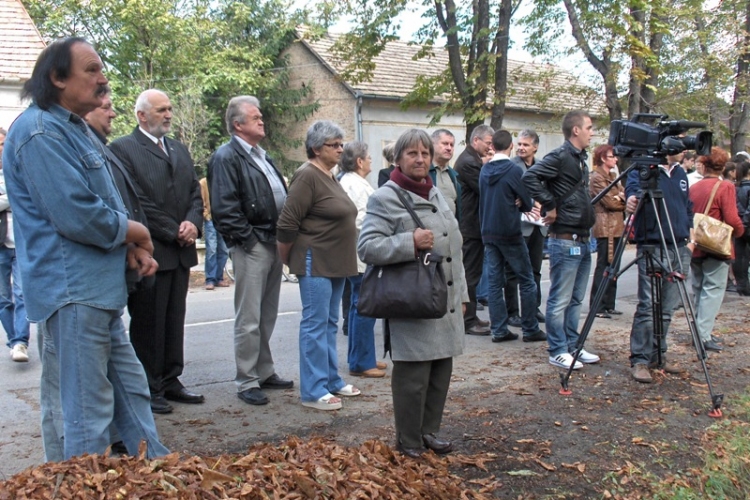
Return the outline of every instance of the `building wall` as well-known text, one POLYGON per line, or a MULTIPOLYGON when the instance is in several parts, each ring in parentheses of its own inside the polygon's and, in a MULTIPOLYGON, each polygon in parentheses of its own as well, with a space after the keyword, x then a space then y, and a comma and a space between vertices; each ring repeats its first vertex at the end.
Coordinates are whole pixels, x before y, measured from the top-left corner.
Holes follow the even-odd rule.
MULTIPOLYGON (((308 99, 309 104, 317 100, 321 106, 316 113, 304 120, 289 124, 288 133, 290 137, 305 140, 307 130, 314 121, 321 120, 330 120, 341 126, 345 134, 345 141, 355 140, 355 111, 356 101, 350 91, 300 42, 295 42, 286 51, 291 71, 289 84, 293 88, 299 88, 303 85, 311 86, 313 90, 308 99)), ((306 158, 304 146, 284 152, 288 159, 304 162, 306 158)))
POLYGON ((10 125, 15 119, 29 105, 21 102, 19 96, 22 87, 22 83, 0 83, 0 127, 7 130, 10 125))

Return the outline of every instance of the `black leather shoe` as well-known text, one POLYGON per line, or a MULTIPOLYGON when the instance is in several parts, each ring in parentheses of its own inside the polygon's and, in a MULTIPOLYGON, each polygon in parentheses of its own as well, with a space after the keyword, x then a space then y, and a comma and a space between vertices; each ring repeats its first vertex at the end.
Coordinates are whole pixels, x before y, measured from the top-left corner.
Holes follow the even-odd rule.
POLYGON ((547 339, 546 333, 540 329, 535 332, 529 335, 523 335, 523 342, 533 342, 546 341, 547 339))
POLYGON ((477 311, 483 311, 485 310, 485 306, 482 303, 478 302, 476 308, 477 311))
POLYGON ((110 448, 111 456, 115 457, 120 456, 128 456, 127 448, 122 441, 118 441, 111 444, 110 448))
POLYGON ((477 325, 475 325, 465 330, 466 335, 470 335, 485 336, 490 335, 490 329, 486 327, 481 327, 477 325))
POLYGON ((425 446, 429 449, 433 451, 438 454, 445 454, 449 453, 453 450, 451 441, 443 441, 438 438, 433 434, 426 434, 422 436, 425 446))
POLYGON ((537 310, 536 314, 536 318, 539 323, 545 323, 546 319, 544 314, 541 311, 537 310))
POLYGON ((168 414, 173 412, 173 408, 166 399, 162 396, 158 396, 152 395, 150 404, 152 413, 159 414, 168 414))
POLYGON ((482 304, 483 306, 488 307, 488 300, 486 299, 478 299, 477 302, 478 304, 482 304))
POLYGON ((397 450, 402 454, 411 458, 415 459, 419 459, 425 450, 422 448, 407 448, 399 443, 397 446, 397 450))
POLYGON ((620 311, 615 309, 606 309, 606 312, 611 315, 621 315, 624 313, 620 311))
POLYGON ((254 387, 238 393, 238 397, 245 402, 252 405, 266 405, 269 401, 266 395, 262 392, 260 388, 254 387))
POLYGON ((284 380, 279 377, 275 372, 262 383, 260 385, 260 389, 288 389, 293 387, 294 385, 293 381, 289 380, 284 380))
POLYGON ((704 349, 708 351, 720 352, 724 349, 712 340, 710 340, 703 343, 704 349))
POLYGON ((490 322, 485 320, 477 319, 475 325, 480 327, 483 328, 489 328, 490 324, 490 322))
POLYGON ((200 404, 204 402, 204 396, 199 394, 193 393, 189 391, 184 387, 180 389, 173 391, 165 391, 164 398, 171 401, 188 404, 200 404))
POLYGON ((510 332, 498 337, 493 336, 491 340, 492 340, 493 343, 498 343, 508 341, 516 340, 518 337, 518 335, 514 333, 510 332))
POLYGON ((514 315, 508 317, 508 325, 512 327, 521 328, 522 326, 522 319, 518 316, 514 315))
POLYGON ((711 334, 710 340, 716 343, 722 343, 724 342, 720 339, 712 335, 711 334))

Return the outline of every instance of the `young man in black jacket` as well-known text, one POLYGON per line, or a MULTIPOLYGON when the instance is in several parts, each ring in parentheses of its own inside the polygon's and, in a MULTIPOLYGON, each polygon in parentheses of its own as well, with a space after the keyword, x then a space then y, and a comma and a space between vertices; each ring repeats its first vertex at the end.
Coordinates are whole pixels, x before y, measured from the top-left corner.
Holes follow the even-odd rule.
MULTIPOLYGON (((585 297, 591 263, 588 238, 595 219, 588 188, 589 171, 586 163, 587 157, 585 149, 589 146, 593 132, 592 120, 586 111, 576 110, 566 114, 561 125, 566 143, 551 152, 529 169, 523 176, 524 184, 533 198, 541 204, 544 215, 543 221, 549 225, 548 242, 550 269, 550 288, 546 312, 546 324, 550 365, 568 369, 573 361, 572 353, 578 340, 578 327, 581 305, 585 297)), ((597 363, 601 358, 582 349, 574 369, 580 369, 583 363, 597 363)))

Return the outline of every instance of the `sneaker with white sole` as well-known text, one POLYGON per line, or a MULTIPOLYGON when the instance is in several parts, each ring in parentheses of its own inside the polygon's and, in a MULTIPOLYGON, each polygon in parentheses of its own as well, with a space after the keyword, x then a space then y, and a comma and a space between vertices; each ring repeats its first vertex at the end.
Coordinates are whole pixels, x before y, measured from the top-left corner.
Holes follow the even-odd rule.
MULTIPOLYGON (((567 369, 569 369, 573 361, 573 356, 568 353, 563 353, 553 357, 549 357, 549 363, 555 366, 567 369)), ((574 370, 582 369, 583 365, 581 362, 577 361, 573 367, 574 370)))
POLYGON ((11 349, 10 354, 13 361, 18 362, 28 362, 29 358, 26 344, 19 343, 14 345, 11 349))
POLYGON ((599 356, 589 352, 584 349, 581 349, 578 359, 581 363, 590 364, 598 363, 600 360, 599 356))

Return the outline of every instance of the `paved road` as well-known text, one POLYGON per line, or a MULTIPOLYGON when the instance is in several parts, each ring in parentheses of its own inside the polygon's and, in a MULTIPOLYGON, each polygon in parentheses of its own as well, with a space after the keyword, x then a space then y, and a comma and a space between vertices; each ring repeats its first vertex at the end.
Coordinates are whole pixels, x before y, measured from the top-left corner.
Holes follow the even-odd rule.
MULTIPOLYGON (((390 384, 389 380, 346 380, 357 384, 363 391, 363 396, 355 401, 345 401, 345 408, 338 412, 318 412, 300 407, 297 389, 270 393, 271 404, 263 407, 251 407, 238 400, 234 386, 233 329, 233 287, 213 290, 192 289, 189 295, 186 328, 185 357, 187 362, 182 380, 190 388, 204 394, 207 400, 203 405, 177 405, 174 414, 156 416, 161 439, 173 450, 185 451, 198 450, 203 452, 240 451, 253 442, 284 434, 324 428, 335 420, 352 419, 348 423, 355 425, 363 416, 386 409, 390 404, 390 384)), ((13 363, 7 355, 0 357, 0 480, 43 461, 39 421, 39 390, 40 364, 36 349, 36 339, 32 331, 31 361, 25 364, 13 363)), ((464 383, 496 383, 498 375, 483 374, 475 368, 497 361, 500 348, 531 353, 539 358, 537 370, 547 370, 545 344, 524 344, 519 341, 509 344, 488 344, 488 337, 467 337, 465 354, 457 360, 452 387, 460 389, 464 383)), ((301 309, 297 284, 283 283, 279 318, 272 342, 277 371, 281 376, 299 380, 297 335, 301 309)), ((636 273, 631 269, 620 278, 618 308, 633 311, 636 273)), ((346 337, 340 334, 338 350, 342 375, 346 373, 346 337)), ((369 432, 391 435, 390 418, 384 418, 380 429, 367 428, 369 432)), ((544 304, 549 286, 546 260, 542 286, 544 304)), ((513 363, 502 363, 501 374, 514 374, 513 363)), ((624 324, 632 319, 626 315, 615 320, 624 324)), ((632 259, 634 251, 626 252, 626 259, 632 259)), ((378 338, 375 343, 381 347, 382 341, 378 338)), ((596 323, 597 329, 606 323, 596 323)))

